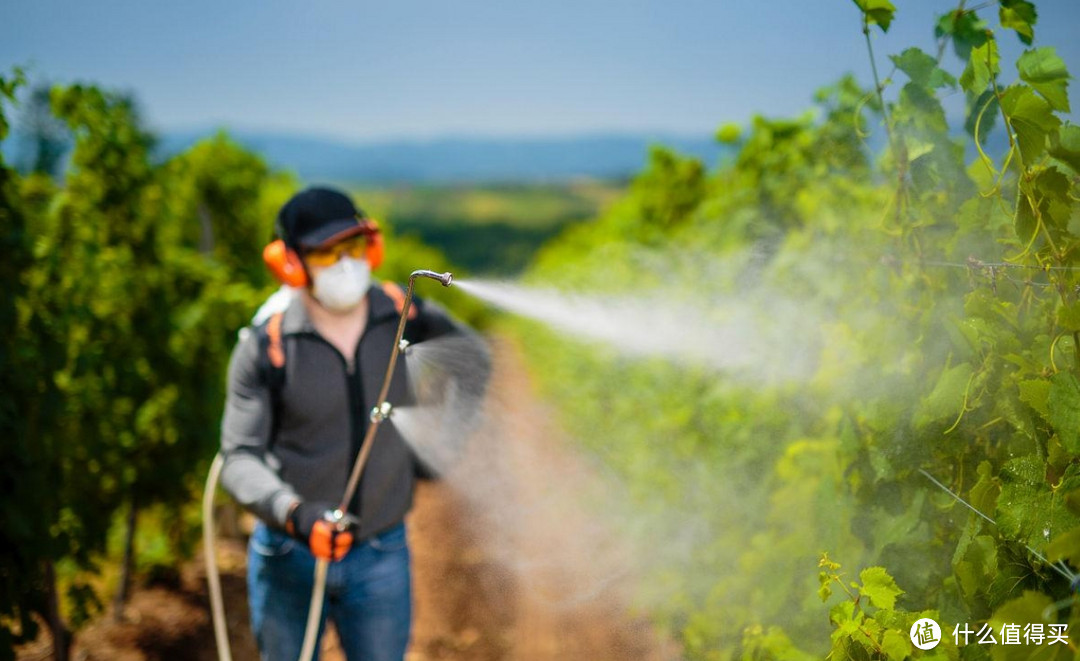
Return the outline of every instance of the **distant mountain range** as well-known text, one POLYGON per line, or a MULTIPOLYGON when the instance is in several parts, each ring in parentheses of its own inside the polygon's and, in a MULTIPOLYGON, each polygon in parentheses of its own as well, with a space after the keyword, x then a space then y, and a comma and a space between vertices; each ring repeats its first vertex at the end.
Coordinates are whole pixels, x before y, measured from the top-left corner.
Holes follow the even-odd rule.
MULTIPOLYGON (((451 137, 360 142, 286 133, 229 131, 230 138, 261 155, 273 167, 294 172, 305 182, 391 184, 435 184, 525 182, 554 182, 580 178, 619 180, 631 177, 647 163, 650 146, 661 145, 700 159, 710 168, 734 155, 734 148, 719 143, 710 136, 692 136, 673 134, 587 134, 575 136, 518 138, 482 137, 451 137)), ((214 134, 215 130, 176 131, 159 134, 156 154, 162 158, 175 154, 214 134)), ((1 147, 6 157, 16 164, 27 162, 20 152, 28 144, 16 128, 1 147)), ((988 135, 987 151, 996 157, 1008 150, 1007 136, 999 128, 988 135)), ((879 131, 870 140, 869 146, 874 152, 884 147, 884 133, 879 131)), ((967 154, 969 161, 977 155, 969 140, 967 154)))
MULTIPOLYGON (((289 134, 228 132, 232 138, 246 147, 261 154, 272 166, 296 172, 304 181, 361 182, 381 184, 404 183, 426 183, 554 181, 583 177, 613 179, 630 177, 646 164, 650 145, 665 145, 682 153, 699 157, 710 167, 731 150, 708 136, 686 136, 655 134, 585 135, 568 137, 530 138, 447 137, 425 140, 398 140, 362 143, 289 134)), ((182 151, 200 139, 213 135, 213 131, 164 133, 157 148, 162 156, 182 151)))

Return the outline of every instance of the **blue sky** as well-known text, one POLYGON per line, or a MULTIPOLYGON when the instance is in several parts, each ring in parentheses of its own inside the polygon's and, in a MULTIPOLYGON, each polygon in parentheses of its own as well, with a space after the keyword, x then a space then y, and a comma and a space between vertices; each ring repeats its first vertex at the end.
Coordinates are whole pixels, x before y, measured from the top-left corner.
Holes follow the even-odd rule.
MULTIPOLYGON (((535 136, 603 132, 709 133, 724 122, 745 122, 755 112, 773 116, 793 115, 810 106, 813 90, 849 71, 868 84, 871 75, 857 9, 850 0, 690 0, 597 2, 592 0, 527 2, 410 0, 374 2, 255 0, 160 3, 141 0, 5 0, 0 27, 0 70, 26 65, 33 78, 61 82, 84 81, 135 93, 151 126, 158 130, 226 128, 293 132, 360 140, 433 137, 453 134, 535 136)), ((880 69, 890 71, 887 55, 914 44, 934 52, 933 18, 955 6, 955 1, 897 0, 897 19, 886 36, 875 31, 874 44, 880 69)), ((1041 0, 1035 44, 1055 46, 1073 73, 1080 72, 1080 0, 1041 0)), ((1002 62, 1012 62, 1022 48, 1012 32, 998 35, 1007 47, 1002 62)), ((996 9, 981 12, 996 27, 996 9)), ((1074 108, 1080 107, 1080 94, 1073 83, 1074 108)))

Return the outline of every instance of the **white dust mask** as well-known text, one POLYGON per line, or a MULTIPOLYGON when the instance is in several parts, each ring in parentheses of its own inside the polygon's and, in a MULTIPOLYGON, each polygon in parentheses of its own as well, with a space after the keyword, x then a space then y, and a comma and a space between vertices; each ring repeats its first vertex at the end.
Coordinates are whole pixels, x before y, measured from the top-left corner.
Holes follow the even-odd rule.
POLYGON ((321 270, 314 278, 312 294, 315 299, 326 308, 338 312, 345 312, 353 308, 361 302, 369 287, 371 279, 370 267, 366 260, 343 256, 334 264, 321 270))

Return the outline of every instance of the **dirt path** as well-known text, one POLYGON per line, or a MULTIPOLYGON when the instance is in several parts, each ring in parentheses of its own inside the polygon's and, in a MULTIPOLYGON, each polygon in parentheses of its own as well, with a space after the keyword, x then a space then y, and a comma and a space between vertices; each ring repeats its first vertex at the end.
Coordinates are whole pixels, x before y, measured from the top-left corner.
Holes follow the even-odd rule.
MULTIPOLYGON (((538 402, 516 350, 506 342, 496 343, 496 370, 489 390, 487 423, 471 445, 469 455, 445 481, 421 484, 408 523, 414 570, 414 628, 407 661, 446 660, 678 659, 677 649, 656 634, 643 617, 628 615, 627 602, 633 586, 625 551, 597 517, 578 505, 596 485, 590 468, 569 449, 552 420, 553 415, 538 402)), ((201 562, 184 567, 176 584, 136 590, 120 625, 104 617, 79 633, 72 658, 87 661, 139 661, 155 659, 210 661, 216 658, 201 562)), ((246 620, 243 545, 237 540, 223 543, 220 552, 234 660, 253 661, 258 658, 246 620)), ((48 640, 20 649, 18 659, 47 658, 48 640)), ((326 637, 323 660, 343 659, 331 635, 326 637)))

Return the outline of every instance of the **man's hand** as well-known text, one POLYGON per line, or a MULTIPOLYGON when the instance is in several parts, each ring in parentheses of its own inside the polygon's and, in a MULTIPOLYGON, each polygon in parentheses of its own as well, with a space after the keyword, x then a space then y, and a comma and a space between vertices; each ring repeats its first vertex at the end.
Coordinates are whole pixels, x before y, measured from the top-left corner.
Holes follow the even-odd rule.
POLYGON ((323 502, 300 502, 290 512, 287 528, 289 534, 307 544, 313 555, 323 560, 334 561, 341 560, 352 547, 353 537, 351 530, 354 526, 355 517, 340 512, 335 504, 323 502))

